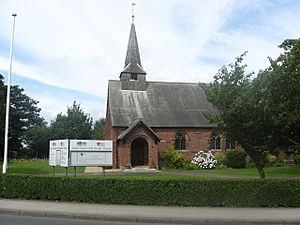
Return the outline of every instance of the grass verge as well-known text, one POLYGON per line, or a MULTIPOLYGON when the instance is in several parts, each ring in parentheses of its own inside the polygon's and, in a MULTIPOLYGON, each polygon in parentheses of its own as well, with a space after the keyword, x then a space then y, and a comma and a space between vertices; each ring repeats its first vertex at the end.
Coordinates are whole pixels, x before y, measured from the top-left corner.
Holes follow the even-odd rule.
MULTIPOLYGON (((203 169, 187 170, 166 169, 165 172, 174 172, 191 173, 201 173, 216 174, 223 175, 221 174, 228 175, 238 175, 242 177, 243 176, 259 176, 258 172, 256 168, 243 168, 239 169, 227 168, 215 168, 217 169, 207 170, 203 169)), ((300 166, 290 165, 292 166, 276 167, 268 167, 264 168, 266 175, 266 177, 299 177, 300 179, 300 166)))
MULTIPOLYGON (((8 173, 11 174, 17 174, 38 175, 43 175, 52 174, 52 167, 48 165, 48 161, 42 160, 17 160, 13 160, 8 162, 8 173)), ((63 168, 59 166, 55 167, 55 173, 65 173, 65 168, 63 168)), ((75 170, 79 173, 81 173, 84 171, 84 167, 79 167, 75 170)), ((73 167, 69 167, 68 169, 68 173, 74 173, 74 171, 73 167)), ((1 164, 1 171, 2 169, 2 162, 1 164)))

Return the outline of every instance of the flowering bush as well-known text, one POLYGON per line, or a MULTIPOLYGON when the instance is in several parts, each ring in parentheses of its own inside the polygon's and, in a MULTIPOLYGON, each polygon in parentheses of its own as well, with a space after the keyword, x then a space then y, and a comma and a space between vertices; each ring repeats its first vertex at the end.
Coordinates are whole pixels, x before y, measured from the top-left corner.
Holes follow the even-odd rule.
POLYGON ((194 158, 192 159, 191 163, 194 164, 198 165, 200 168, 207 169, 212 169, 216 167, 217 163, 217 161, 215 157, 210 151, 206 153, 207 152, 200 151, 199 152, 195 154, 194 158))

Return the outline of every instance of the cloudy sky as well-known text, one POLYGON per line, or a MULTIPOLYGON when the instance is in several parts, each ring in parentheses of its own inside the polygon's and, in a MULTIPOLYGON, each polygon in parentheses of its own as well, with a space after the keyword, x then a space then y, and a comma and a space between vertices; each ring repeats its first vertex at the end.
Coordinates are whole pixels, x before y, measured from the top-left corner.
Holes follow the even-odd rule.
MULTIPOLYGON (((63 112, 76 100, 95 120, 105 116, 106 106, 107 84, 109 79, 119 79, 119 75, 124 65, 127 44, 131 20, 131 0, 0 0, 0 73, 6 77, 9 65, 8 61, 12 24, 12 13, 17 12, 15 31, 12 84, 18 85, 24 88, 26 94, 39 101, 39 105, 42 109, 42 116, 48 121, 53 120, 58 113, 63 112)), ((245 61, 248 65, 248 69, 255 72, 268 66, 267 56, 274 58, 278 56, 281 51, 277 46, 286 38, 300 38, 300 1, 295 0, 136 0, 135 13, 135 21, 142 63, 147 75, 148 80, 159 81, 210 82, 220 67, 233 62, 234 58, 245 51, 249 52, 245 61)))

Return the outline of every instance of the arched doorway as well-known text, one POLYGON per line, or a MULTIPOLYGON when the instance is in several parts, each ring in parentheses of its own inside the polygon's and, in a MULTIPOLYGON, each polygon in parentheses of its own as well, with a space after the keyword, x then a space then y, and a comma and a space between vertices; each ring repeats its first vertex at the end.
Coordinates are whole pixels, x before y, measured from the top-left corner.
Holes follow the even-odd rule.
POLYGON ((138 138, 134 140, 131 145, 131 165, 134 166, 148 165, 148 143, 145 139, 141 138, 138 138))

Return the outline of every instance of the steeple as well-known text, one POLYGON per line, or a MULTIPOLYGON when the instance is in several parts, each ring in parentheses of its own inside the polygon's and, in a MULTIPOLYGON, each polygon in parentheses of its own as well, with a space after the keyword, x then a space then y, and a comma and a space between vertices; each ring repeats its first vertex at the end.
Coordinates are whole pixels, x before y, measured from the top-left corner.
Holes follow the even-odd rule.
MULTIPOLYGON (((146 73, 143 68, 141 64, 140 54, 139 51, 138 44, 135 27, 134 20, 134 15, 132 12, 132 20, 127 50, 125 61, 125 65, 122 72, 120 74, 120 78, 123 90, 139 90, 141 91, 146 90, 146 73)), ((133 2, 132 6, 136 5, 133 2)))
POLYGON ((127 50, 126 56, 124 70, 121 72, 138 73, 146 74, 141 65, 141 61, 139 51, 136 33, 135 26, 135 25, 133 22, 131 25, 130 33, 127 50))
POLYGON ((141 65, 141 61, 139 51, 136 33, 135 27, 135 23, 131 23, 131 27, 130 32, 126 55, 125 64, 124 68, 121 74, 122 76, 122 73, 129 73, 142 74, 146 74, 141 65))

